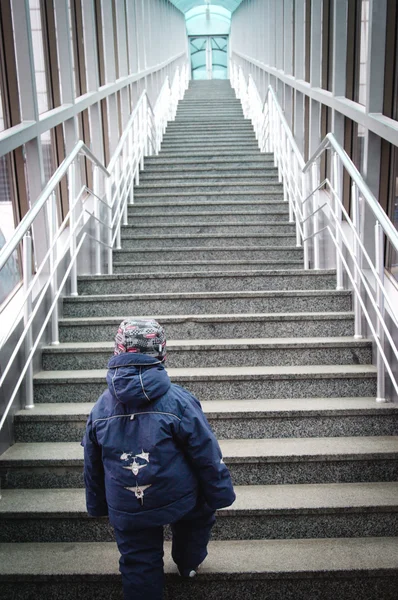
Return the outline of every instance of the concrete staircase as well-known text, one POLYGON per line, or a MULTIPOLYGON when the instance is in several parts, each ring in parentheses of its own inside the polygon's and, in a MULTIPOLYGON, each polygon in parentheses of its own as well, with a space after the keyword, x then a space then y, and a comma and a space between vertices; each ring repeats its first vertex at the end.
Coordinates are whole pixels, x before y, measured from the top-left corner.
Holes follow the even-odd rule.
POLYGON ((398 592, 398 470, 397 405, 375 403, 376 377, 370 341, 354 339, 350 292, 335 290, 334 272, 302 270, 302 250, 297 247, 272 156, 259 153, 251 124, 247 122, 228 82, 192 82, 174 120, 168 127, 160 155, 148 159, 123 234, 123 249, 115 252, 115 276, 80 277, 78 298, 65 297, 60 346, 43 348, 43 370, 35 376, 35 410, 19 412, 15 418, 17 443, 0 458, 3 495, 0 505, 0 586, 2 599, 122 599, 117 551, 107 519, 89 519, 85 511, 80 441, 92 403, 104 389, 105 368, 117 326, 124 316, 154 316, 165 326, 169 340, 168 366, 171 378, 197 395, 219 439, 236 487, 237 503, 219 513, 208 558, 198 579, 186 582, 177 577, 166 547, 167 600, 220 599, 328 599, 396 600, 398 592))

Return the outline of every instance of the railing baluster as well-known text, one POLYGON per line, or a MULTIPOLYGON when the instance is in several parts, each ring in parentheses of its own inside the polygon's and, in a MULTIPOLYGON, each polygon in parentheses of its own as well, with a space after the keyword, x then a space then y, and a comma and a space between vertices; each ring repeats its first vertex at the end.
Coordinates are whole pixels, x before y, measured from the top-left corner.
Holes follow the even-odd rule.
MULTIPOLYGON (((359 236, 360 236, 360 225, 359 202, 359 190, 353 181, 351 189, 352 213, 353 226, 359 236)), ((355 319, 354 336, 357 340, 362 338, 362 311, 360 302, 357 294, 354 294, 354 315, 355 319)), ((354 240, 353 244, 354 248, 354 257, 358 264, 361 265, 361 254, 360 245, 358 240, 354 235, 354 240)), ((354 280, 358 290, 361 294, 361 279, 359 269, 360 268, 354 267, 354 280)))
MULTIPOLYGON (((24 295, 26 295, 28 291, 32 277, 32 238, 30 232, 25 234, 23 241, 23 287, 24 295)), ((30 409, 34 408, 33 383, 33 366, 31 360, 27 369, 25 379, 25 408, 30 409)), ((32 292, 30 292, 26 300, 24 307, 24 328, 26 328, 32 312, 32 292)), ((33 345, 32 329, 30 326, 25 338, 25 357, 28 357, 33 345)))
MULTIPOLYGON (((312 197, 312 212, 314 213, 313 220, 313 227, 314 233, 319 232, 319 212, 316 212, 319 205, 319 191, 315 191, 312 197)), ((320 244, 319 235, 315 235, 313 239, 314 269, 316 270, 320 268, 320 244)), ((318 187, 320 178, 319 175, 319 166, 317 163, 313 163, 311 171, 312 179, 312 190, 314 190, 318 187)))
MULTIPOLYGON (((381 282, 384 286, 384 232, 379 222, 377 220, 375 227, 375 267, 381 282)), ((385 365, 380 351, 378 347, 377 352, 377 393, 376 402, 385 402, 385 365)), ((384 320, 385 311, 384 298, 382 287, 378 281, 376 281, 376 302, 382 318, 384 320)), ((377 321, 376 332, 381 346, 384 351, 384 331, 379 317, 376 317, 377 321)))
POLYGON ((108 226, 107 231, 107 242, 108 246, 107 253, 107 266, 108 274, 111 275, 113 274, 113 255, 112 240, 113 236, 112 221, 113 216, 112 213, 112 187, 113 177, 109 177, 106 181, 106 197, 108 206, 107 211, 107 222, 108 226))
MULTIPOLYGON (((53 192, 50 197, 48 203, 49 229, 49 242, 51 247, 53 245, 57 232, 58 227, 57 210, 57 202, 56 193, 53 192)), ((55 304, 51 318, 51 341, 52 345, 59 345, 59 319, 58 304, 55 304)), ((56 271, 52 278, 50 290, 51 290, 51 302, 53 302, 58 292, 58 275, 56 271)), ((55 243, 50 255, 50 273, 52 272, 57 261, 57 243, 55 243)))
MULTIPOLYGON (((70 213, 70 229, 71 233, 70 238, 70 260, 72 261, 76 251, 76 240, 77 234, 75 227, 77 219, 76 214, 77 207, 73 206, 76 198, 76 161, 73 161, 68 170, 69 201, 70 213)), ((70 275, 71 287, 70 296, 78 296, 77 283, 77 260, 73 264, 70 275)))
MULTIPOLYGON (((342 183, 341 166, 340 159, 335 151, 333 154, 333 187, 338 198, 342 202, 342 183)), ((343 265, 339 254, 336 250, 336 290, 344 290, 343 271, 343 265)), ((336 220, 341 224, 342 218, 342 212, 337 197, 334 200, 334 212, 336 220)), ((336 228, 336 238, 339 249, 342 250, 343 247, 342 238, 339 228, 336 228)))
POLYGON ((121 186, 120 177, 120 158, 116 161, 115 168, 115 214, 117 215, 116 220, 116 226, 117 230, 116 239, 116 247, 118 250, 121 249, 121 222, 119 219, 121 208, 121 198, 120 194, 121 190, 120 191, 121 186))
POLYGON ((101 213, 101 208, 99 198, 101 194, 100 185, 100 177, 99 168, 96 166, 94 166, 93 178, 94 204, 94 214, 97 220, 94 221, 95 239, 98 240, 95 246, 95 271, 97 275, 101 275, 101 247, 99 241, 101 238, 101 227, 100 223, 101 213))
MULTIPOLYGON (((133 147, 133 128, 130 128, 130 130, 128 136, 128 170, 131 175, 133 175, 134 156, 133 147)), ((132 182, 130 188, 130 194, 129 201, 130 205, 134 205, 134 182, 132 182)))
POLYGON ((123 192, 124 196, 121 201, 123 202, 123 225, 126 226, 128 225, 128 163, 127 148, 125 143, 122 151, 120 159, 122 164, 122 169, 123 175, 122 179, 123 183, 123 192))

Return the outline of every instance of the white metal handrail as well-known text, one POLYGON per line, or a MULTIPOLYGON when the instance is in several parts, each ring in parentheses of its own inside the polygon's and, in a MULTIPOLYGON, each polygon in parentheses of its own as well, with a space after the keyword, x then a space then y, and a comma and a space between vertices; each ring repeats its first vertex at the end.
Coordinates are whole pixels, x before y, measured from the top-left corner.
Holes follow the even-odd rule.
POLYGON ((175 117, 178 103, 183 96, 189 81, 189 66, 185 65, 177 68, 171 85, 167 76, 153 110, 145 89, 142 93, 130 117, 107 167, 80 140, 55 172, 35 203, 18 226, 10 240, 0 252, 0 271, 22 243, 23 269, 23 295, 21 305, 16 317, 0 343, 0 349, 18 325, 23 314, 23 329, 1 374, 0 385, 4 390, 16 360, 21 360, 21 352, 25 351, 17 381, 8 395, 6 408, 0 420, 0 431, 4 424, 21 386, 25 381, 25 408, 33 408, 33 371, 32 360, 51 319, 51 344, 58 344, 58 302, 69 279, 71 295, 77 295, 78 258, 83 248, 94 256, 94 272, 101 275, 105 267, 108 274, 112 274, 114 248, 121 249, 121 227, 128 224, 128 206, 134 203, 133 186, 139 183, 139 174, 144 166, 144 157, 159 152, 162 139, 168 121, 175 117), (42 236, 43 223, 36 220, 40 216, 48 234, 48 246, 32 276, 32 258, 36 248, 31 233, 39 225, 42 236), (65 176, 68 184, 69 210, 62 223, 58 223, 56 190, 65 176), (93 190, 81 181, 81 174, 76 163, 82 155, 93 163, 93 190), (43 305, 50 293, 50 307, 42 321, 37 321, 43 305), (46 279, 33 303, 33 292, 40 284, 44 274, 46 279), (33 326, 40 330, 33 340, 33 326))
POLYGON ((328 133, 311 158, 305 162, 272 87, 268 87, 265 100, 263 104, 251 74, 246 78, 241 67, 231 61, 231 81, 237 96, 241 100, 245 116, 252 120, 261 151, 274 152, 274 164, 278 169, 279 180, 283 182, 284 200, 289 203, 289 219, 296 224, 296 246, 303 246, 304 256, 304 268, 319 269, 321 263, 320 238, 327 233, 328 238, 322 240, 324 246, 329 241, 328 252, 335 255, 336 275, 336 289, 344 289, 347 282, 353 291, 353 298, 355 321, 355 338, 361 338, 363 334, 362 321, 364 317, 376 345, 377 377, 377 401, 386 401, 385 378, 387 372, 394 393, 398 396, 398 382, 394 372, 398 364, 398 347, 387 325, 385 309, 387 304, 389 311, 389 318, 398 330, 398 309, 388 296, 384 281, 384 251, 386 239, 398 252, 398 232, 357 169, 332 133, 328 133), (361 221, 365 205, 369 207, 375 218, 375 261, 371 259, 363 241, 361 221), (348 214, 343 202, 343 168, 351 179, 352 215, 348 214), (321 182, 320 169, 320 160, 326 151, 332 152, 332 182, 327 177, 321 182), (373 280, 369 281, 369 275, 363 264, 364 260, 373 280), (392 360, 386 351, 387 342, 391 352, 392 360), (350 231, 351 242, 345 231, 350 231), (373 315, 368 307, 372 307, 373 315))

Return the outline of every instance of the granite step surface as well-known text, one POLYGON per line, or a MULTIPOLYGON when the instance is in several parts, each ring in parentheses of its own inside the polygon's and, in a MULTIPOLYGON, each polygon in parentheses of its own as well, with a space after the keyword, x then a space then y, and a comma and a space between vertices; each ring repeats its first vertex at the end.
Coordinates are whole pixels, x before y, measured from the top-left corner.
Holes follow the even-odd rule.
MULTIPOLYGON (((352 338, 299 338, 215 339, 167 340, 167 358, 166 363, 168 368, 213 367, 222 367, 227 362, 229 366, 273 366, 328 365, 370 364, 372 360, 372 341, 364 339, 358 340, 352 338)), ((55 346, 43 346, 42 351, 42 370, 60 370, 99 369, 104 368, 113 352, 113 341, 102 341, 100 342, 84 342, 66 343, 55 346)))
MULTIPOLYGON (((168 141, 178 143, 188 141, 201 143, 218 142, 220 141, 220 131, 196 131, 192 130, 188 132, 181 131, 177 132, 170 131, 166 132, 163 138, 164 142, 168 141)), ((255 132, 249 129, 246 130, 230 132, 224 131, 222 137, 223 142, 239 143, 241 141, 256 141, 255 132)))
MULTIPOLYGON (((216 233, 190 234, 181 234, 177 237, 172 234, 161 233, 139 234, 126 230, 122 232, 122 245, 125 250, 132 249, 142 249, 160 247, 163 249, 192 246, 197 247, 223 247, 228 248, 231 244, 231 237, 227 234, 216 233)), ((294 246, 296 242, 296 234, 294 232, 285 234, 273 233, 258 233, 254 235, 250 234, 240 233, 233 236, 233 243, 237 245, 257 247, 255 246, 279 247, 294 246)))
MULTIPOLYGON (((232 507, 217 511, 217 521, 212 530, 212 540, 309 539, 323 538, 386 537, 398 536, 398 485, 395 481, 394 482, 363 483, 257 486, 236 486, 237 499, 232 507)), ((87 515, 84 490, 77 488, 72 489, 24 490, 4 489, 0 510, 0 543, 103 542, 114 541, 113 529, 106 518, 91 518, 87 515)), ((170 539, 170 533, 167 527, 165 539, 170 539)))
MULTIPOLYGON (((254 270, 243 273, 239 271, 231 271, 168 273, 153 272, 157 268, 154 266, 151 272, 140 274, 91 275, 78 277, 78 291, 80 295, 107 294, 119 294, 133 288, 136 293, 144 293, 150 290, 154 294, 159 293, 206 292, 226 291, 297 290, 333 290, 335 286, 335 271, 307 271, 303 269, 266 271, 254 270)), ((140 241, 141 236, 137 236, 140 241)))
MULTIPOLYGON (((363 600, 395 600, 398 581, 398 537, 369 537, 296 540, 270 540, 212 541, 209 545, 209 554, 198 576, 193 581, 185 580, 178 576, 176 567, 171 559, 171 545, 165 542, 165 600, 203 600, 204 594, 210 600, 240 600, 244 598, 268 598, 274 600, 349 600, 356 598, 363 600)), ((112 542, 66 543, 47 543, 0 544, 0 582, 2 589, 2 600, 14 600, 21 597, 45 600, 67 600, 73 598, 85 598, 89 600, 123 600, 116 544, 112 542)))
MULTIPOLYGON (((180 237, 180 235, 207 234, 238 235, 242 233, 246 235, 267 234, 288 234, 295 233, 296 229, 295 225, 287 222, 281 223, 257 223, 252 221, 244 223, 223 222, 218 224, 211 223, 211 224, 201 221, 196 224, 192 218, 191 223, 171 223, 167 224, 167 235, 174 235, 180 237)), ((134 223, 134 218, 130 224, 126 226, 122 226, 122 235, 128 234, 132 235, 136 232, 139 236, 144 231, 151 231, 153 227, 153 222, 148 222, 134 223)))
POLYGON ((155 264, 149 261, 137 262, 134 261, 114 262, 113 271, 115 274, 122 273, 146 273, 155 269, 160 273, 172 272, 176 273, 193 271, 198 272, 204 271, 208 272, 215 271, 248 271, 258 269, 270 269, 274 270, 283 269, 303 269, 303 261, 301 260, 262 262, 264 261, 213 261, 209 262, 205 261, 188 262, 180 261, 175 262, 169 261, 157 261, 155 264))
MULTIPOLYGON (((202 402, 202 407, 210 424, 218 439, 238 439, 293 438, 357 436, 391 436, 397 434, 397 405, 392 403, 376 403, 374 398, 294 398, 295 399, 241 400, 237 401, 215 400, 202 402)), ((45 403, 36 405, 33 409, 18 411, 15 416, 15 433, 16 441, 25 443, 40 442, 80 442, 84 433, 87 419, 93 403, 45 403)))
MULTIPOLYGON (((168 124, 166 128, 166 134, 171 133, 178 133, 185 134, 190 132, 195 133, 203 133, 205 132, 211 134, 215 132, 219 132, 221 136, 230 134, 231 128, 228 123, 217 122, 209 124, 203 123, 199 125, 195 123, 190 124, 189 122, 180 123, 177 121, 173 121, 168 124)), ((234 123, 234 133, 249 133, 254 134, 254 129, 252 123, 249 121, 244 121, 234 123)), ((263 153, 270 156, 270 153, 263 153)))
POLYGON ((288 220, 288 213, 279 211, 265 213, 252 211, 210 211, 192 212, 178 208, 165 214, 161 211, 153 211, 148 214, 145 211, 145 207, 135 206, 129 213, 128 218, 128 224, 138 226, 143 224, 145 226, 149 219, 154 219, 157 225, 169 225, 176 224, 195 225, 199 222, 208 225, 224 225, 224 223, 238 225, 246 225, 254 222, 264 227, 271 224, 292 225, 288 220))
MULTIPOLYGON (((344 312, 314 313, 236 314, 227 314, 213 315, 209 314, 195 315, 151 315, 165 327, 167 339, 216 339, 233 337, 237 339, 250 337, 254 339, 261 337, 269 337, 290 338, 307 336, 314 337, 321 336, 340 337, 354 335, 354 316, 352 312, 344 312)), ((106 340, 113 340, 117 329, 120 323, 127 315, 107 317, 63 318, 59 320, 60 343, 73 342, 100 342, 106 340)))
POLYGON ((267 211, 267 205, 273 211, 276 205, 279 205, 281 212, 285 212, 287 205, 283 203, 282 193, 270 191, 264 188, 261 192, 250 190, 250 192, 232 191, 228 191, 216 193, 212 190, 193 192, 181 191, 177 194, 169 191, 152 192, 152 193, 136 188, 134 195, 134 204, 139 207, 152 206, 159 203, 166 205, 166 203, 177 208, 190 202, 191 205, 197 204, 197 210, 203 210, 203 206, 208 210, 212 210, 212 207, 216 206, 220 207, 228 205, 232 211, 241 209, 249 204, 252 204, 254 210, 262 210, 267 211))
MULTIPOLYGON (((177 368, 167 368, 171 381, 186 388, 194 395, 202 400, 231 400, 284 398, 376 396, 376 368, 372 365, 322 365, 239 367, 177 368)), ((106 369, 100 370, 64 370, 40 371, 34 377, 35 402, 40 403, 67 402, 94 402, 106 387, 106 369)))
POLYGON ((161 159, 166 159, 168 160, 178 158, 185 160, 188 158, 205 157, 209 159, 215 158, 220 160, 223 156, 229 160, 233 157, 240 156, 243 160, 246 156, 251 161, 255 157, 259 157, 259 159, 264 160, 264 154, 258 149, 247 149, 243 152, 238 148, 217 149, 217 151, 212 147, 206 150, 201 149, 191 150, 186 150, 182 152, 168 150, 167 152, 161 150, 157 158, 161 161, 161 159))
POLYGON ((193 247, 190 246, 174 248, 168 247, 138 249, 115 250, 113 254, 114 263, 123 262, 149 262, 153 264, 164 261, 166 257, 168 262, 179 262, 216 261, 220 262, 227 261, 239 262, 246 261, 275 261, 280 264, 282 260, 298 260, 303 261, 303 249, 293 246, 284 246, 277 247, 260 245, 262 246, 256 247, 252 246, 208 247, 197 246, 193 247))
POLYGON ((155 194, 162 191, 162 195, 167 193, 177 195, 181 192, 189 193, 194 192, 200 193, 205 192, 210 192, 214 195, 224 191, 224 196, 228 192, 239 192, 250 195, 253 191, 259 194, 265 194, 264 190, 265 186, 268 195, 282 192, 282 185, 275 181, 271 183, 267 183, 264 179, 258 178, 255 180, 243 180, 235 182, 226 181, 214 182, 205 181, 196 183, 189 182, 181 183, 166 182, 160 183, 152 182, 140 183, 139 187, 135 189, 135 193, 136 197, 144 193, 148 194, 151 193, 155 194))
POLYGON ((273 162, 260 160, 253 161, 240 161, 239 159, 234 161, 233 160, 220 162, 209 162, 203 161, 174 164, 173 162, 166 163, 162 162, 161 163, 155 162, 149 164, 145 163, 145 169, 142 173, 142 176, 146 176, 146 174, 156 174, 169 173, 174 171, 179 172, 182 170, 180 164, 184 164, 184 173, 190 174, 206 172, 213 173, 221 173, 243 171, 256 173, 275 169, 273 162))
POLYGON ((214 151, 219 148, 238 148, 243 149, 250 148, 259 150, 257 141, 254 136, 243 140, 227 140, 219 141, 219 139, 214 141, 210 140, 198 141, 188 139, 188 138, 177 141, 173 141, 166 138, 162 143, 162 147, 161 152, 170 149, 176 149, 182 152, 186 149, 192 148, 193 149, 209 149, 210 151, 214 151))
MULTIPOLYGON (((247 439, 220 440, 220 445, 225 463, 229 468, 234 485, 272 485, 324 483, 396 482, 398 473, 398 436, 382 436, 362 437, 301 438, 247 439)), ((30 489, 63 488, 83 488, 83 449, 79 442, 42 443, 16 443, 0 457, 0 471, 3 489, 25 488, 30 489)))
POLYGON ((352 299, 350 291, 321 290, 313 291, 293 291, 232 292, 221 292, 160 294, 157 298, 152 293, 140 294, 98 295, 70 297, 65 297, 63 303, 63 313, 65 317, 106 317, 123 314, 132 315, 159 314, 167 315, 184 314, 222 314, 229 313, 234 314, 247 312, 251 313, 312 312, 350 311, 352 307, 352 299))
POLYGON ((220 197, 212 194, 196 194, 192 195, 184 194, 179 194, 177 197, 171 194, 163 194, 156 195, 144 194, 140 196, 135 195, 135 204, 128 207, 128 214, 131 215, 137 210, 141 213, 150 214, 157 213, 160 209, 165 216, 176 211, 187 210, 191 212, 192 218, 198 213, 216 213, 227 210, 231 213, 239 212, 243 211, 255 214, 262 213, 265 217, 269 214, 279 214, 288 220, 288 206, 284 204, 273 194, 270 195, 266 194, 258 195, 234 194, 232 203, 226 199, 227 195, 220 194, 220 197))
POLYGON ((140 177, 140 182, 156 182, 154 181, 179 183, 190 182, 203 182, 203 180, 211 182, 217 182, 224 183, 224 181, 240 181, 243 179, 263 179, 265 183, 274 180, 278 181, 278 174, 276 168, 261 168, 263 169, 222 170, 221 172, 217 170, 198 171, 186 172, 184 168, 184 174, 177 176, 172 173, 156 172, 143 172, 140 177))

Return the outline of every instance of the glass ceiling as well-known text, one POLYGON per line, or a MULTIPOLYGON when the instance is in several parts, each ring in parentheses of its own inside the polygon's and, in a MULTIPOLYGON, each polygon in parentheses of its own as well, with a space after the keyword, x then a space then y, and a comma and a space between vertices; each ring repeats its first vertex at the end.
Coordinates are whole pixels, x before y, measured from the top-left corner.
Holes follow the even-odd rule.
POLYGON ((239 6, 242 0, 210 0, 208 3, 204 0, 170 0, 176 7, 184 13, 195 7, 201 6, 204 7, 209 4, 214 6, 218 5, 223 7, 228 10, 232 12, 239 6))

